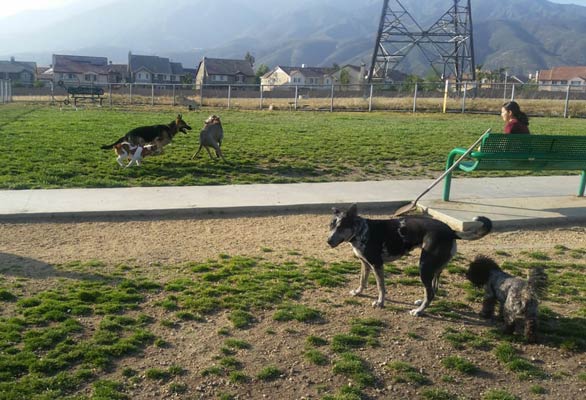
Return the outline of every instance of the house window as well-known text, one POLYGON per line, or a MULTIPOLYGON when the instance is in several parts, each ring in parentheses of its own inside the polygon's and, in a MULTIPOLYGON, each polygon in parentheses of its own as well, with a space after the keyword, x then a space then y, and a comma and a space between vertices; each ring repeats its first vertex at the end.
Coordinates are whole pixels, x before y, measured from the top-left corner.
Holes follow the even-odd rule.
POLYGON ((226 82, 228 80, 228 76, 224 75, 213 75, 212 77, 212 81, 222 82, 226 82))
POLYGON ((293 83, 301 83, 301 78, 299 77, 294 77, 293 79, 293 83))
POLYGON ((581 81, 577 80, 578 81, 571 81, 571 85, 574 86, 578 86, 582 84, 581 81))
POLYGON ((157 76, 157 80, 159 81, 163 81, 164 79, 164 75, 162 74, 158 74, 157 76))
POLYGON ((90 74, 85 74, 84 76, 84 80, 88 82, 95 82, 97 79, 96 75, 90 74))
POLYGON ((76 79, 76 78, 75 74, 67 74, 67 78, 68 80, 72 80, 76 79))

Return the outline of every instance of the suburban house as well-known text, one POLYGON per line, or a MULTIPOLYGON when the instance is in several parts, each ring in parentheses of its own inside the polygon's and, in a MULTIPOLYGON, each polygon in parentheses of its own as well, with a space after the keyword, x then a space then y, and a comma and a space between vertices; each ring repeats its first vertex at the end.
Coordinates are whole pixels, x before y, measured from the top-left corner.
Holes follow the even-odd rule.
POLYGON ((144 83, 177 84, 181 83, 182 78, 185 73, 181 63, 172 62, 167 58, 155 56, 135 55, 129 52, 128 57, 128 75, 130 82, 137 83, 144 83))
POLYGON ((14 84, 28 86, 32 86, 36 79, 36 69, 37 67, 35 62, 16 61, 13 56, 9 61, 0 61, 0 79, 7 80, 11 80, 14 84))
POLYGON ((66 85, 77 85, 104 84, 108 83, 108 61, 106 57, 79 56, 73 55, 56 55, 54 54, 52 58, 53 61, 52 66, 53 80, 56 84, 61 81, 66 85))
POLYGON ((114 64, 110 62, 107 67, 108 75, 108 82, 113 83, 124 83, 128 82, 128 65, 124 64, 114 64))
POLYGON ((586 66, 563 66, 559 67, 555 67, 549 70, 540 70, 538 73, 537 80, 539 84, 539 90, 548 91, 566 91, 569 85, 572 90, 586 90, 586 66))
POLYGON ((253 68, 249 61, 245 60, 223 59, 210 58, 204 57, 198 66, 195 81, 196 85, 207 84, 221 84, 225 85, 240 84, 256 84, 256 77, 253 68))
POLYGON ((261 77, 261 82, 264 90, 272 90, 279 86, 331 86, 334 82, 336 70, 334 68, 308 67, 304 65, 300 67, 277 66, 261 77))
POLYGON ((356 85, 365 84, 367 77, 367 73, 365 64, 358 66, 347 64, 330 74, 330 82, 326 82, 326 84, 329 83, 345 85, 356 85))

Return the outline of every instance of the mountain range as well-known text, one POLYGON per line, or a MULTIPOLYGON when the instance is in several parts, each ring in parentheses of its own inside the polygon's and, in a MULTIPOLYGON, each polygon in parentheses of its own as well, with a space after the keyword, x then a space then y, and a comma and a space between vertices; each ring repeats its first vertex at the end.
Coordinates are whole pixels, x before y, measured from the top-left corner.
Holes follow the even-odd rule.
MULTIPOLYGON (((255 56, 256 65, 300 65, 323 66, 370 63, 382 8, 383 0, 175 0, 171 2, 156 0, 111 0, 108 4, 77 3, 67 8, 22 13, 0 19, 0 60, 13 56, 18 60, 35 61, 40 65, 50 65, 52 53, 104 56, 116 63, 127 63, 127 53, 163 56, 182 63, 185 67, 194 68, 203 56, 242 59, 247 52, 255 56)), ((507 68, 512 73, 527 73, 562 65, 586 65, 586 7, 572 4, 558 4, 543 0, 471 0, 476 63, 487 69, 507 68)), ((422 29, 428 28, 455 3, 449 0, 400 0, 422 29)), ((405 73, 425 74, 429 68, 416 53, 398 66, 405 73)))

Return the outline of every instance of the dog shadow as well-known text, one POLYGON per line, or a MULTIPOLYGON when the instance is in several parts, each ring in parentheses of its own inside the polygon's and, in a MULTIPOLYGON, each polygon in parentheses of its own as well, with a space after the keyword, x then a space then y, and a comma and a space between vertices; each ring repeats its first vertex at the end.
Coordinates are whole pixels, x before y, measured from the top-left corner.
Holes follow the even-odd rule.
POLYGON ((107 281, 117 282, 121 279, 102 275, 82 272, 70 271, 63 271, 48 263, 34 259, 6 253, 0 253, 0 276, 11 276, 19 278, 38 279, 63 278, 74 280, 87 281, 107 281))

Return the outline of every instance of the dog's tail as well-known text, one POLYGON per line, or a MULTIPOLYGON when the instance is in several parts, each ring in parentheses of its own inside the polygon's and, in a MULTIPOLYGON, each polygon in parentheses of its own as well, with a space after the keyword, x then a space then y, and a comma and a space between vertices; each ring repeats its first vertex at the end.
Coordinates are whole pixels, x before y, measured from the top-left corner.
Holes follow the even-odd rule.
POLYGON ((494 271, 499 271, 500 268, 496 262, 491 258, 487 256, 482 255, 478 255, 469 265, 468 271, 466 273, 466 277, 474 286, 481 287, 485 285, 490 279, 490 274, 494 271))
POLYGON ((456 234, 459 239, 470 240, 476 240, 481 238, 487 235, 492 229, 492 222, 489 218, 482 216, 478 216, 474 218, 474 221, 479 221, 482 225, 474 230, 461 232, 456 232, 456 234))
POLYGON ((528 288, 530 293, 536 298, 543 298, 547 289, 548 283, 548 278, 545 272, 543 267, 542 266, 531 268, 528 274, 528 288))
POLYGON ((111 149, 118 144, 124 141, 125 139, 125 137, 121 137, 115 142, 109 145, 105 145, 101 146, 101 149, 106 150, 111 149))

